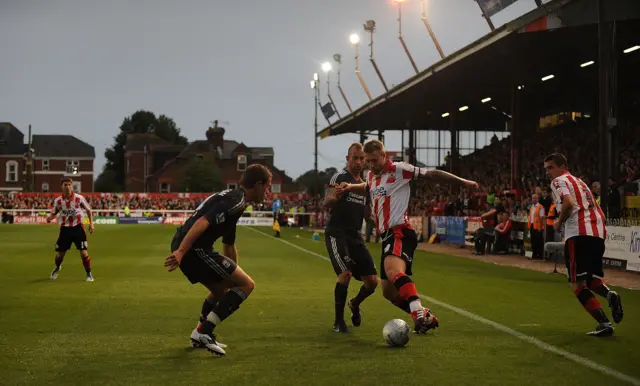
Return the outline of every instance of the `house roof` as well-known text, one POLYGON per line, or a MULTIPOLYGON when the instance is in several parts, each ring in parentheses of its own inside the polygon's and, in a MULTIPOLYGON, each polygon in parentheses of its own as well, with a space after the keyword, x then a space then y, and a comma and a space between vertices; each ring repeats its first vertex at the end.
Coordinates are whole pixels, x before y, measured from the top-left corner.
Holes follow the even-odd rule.
POLYGON ((27 145, 24 144, 24 134, 11 123, 9 122, 0 122, 0 154, 12 154, 21 155, 25 153, 27 145))
POLYGON ((33 135, 32 142, 32 146, 37 157, 80 157, 95 158, 95 151, 94 147, 72 135, 33 135))
POLYGON ((173 144, 161 138, 154 134, 150 133, 134 133, 132 134, 128 134, 125 146, 125 151, 143 151, 144 149, 145 145, 151 146, 152 145, 164 145, 169 146, 173 144))

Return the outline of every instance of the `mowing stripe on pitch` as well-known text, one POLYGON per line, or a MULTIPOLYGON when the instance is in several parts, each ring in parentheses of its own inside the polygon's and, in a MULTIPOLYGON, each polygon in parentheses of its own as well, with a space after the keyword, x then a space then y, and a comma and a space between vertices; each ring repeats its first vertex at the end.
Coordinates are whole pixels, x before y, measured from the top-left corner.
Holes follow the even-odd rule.
MULTIPOLYGON (((640 379, 635 378, 595 362, 554 346, 498 323, 457 307, 430 297, 420 294, 421 298, 453 312, 473 320, 492 327, 533 345, 543 350, 556 354, 574 362, 619 380, 627 382, 634 385, 640 386, 640 379)), ((286 244, 292 247, 324 260, 331 261, 328 257, 309 250, 290 242, 280 238, 274 238, 269 234, 251 227, 245 228, 286 244)))

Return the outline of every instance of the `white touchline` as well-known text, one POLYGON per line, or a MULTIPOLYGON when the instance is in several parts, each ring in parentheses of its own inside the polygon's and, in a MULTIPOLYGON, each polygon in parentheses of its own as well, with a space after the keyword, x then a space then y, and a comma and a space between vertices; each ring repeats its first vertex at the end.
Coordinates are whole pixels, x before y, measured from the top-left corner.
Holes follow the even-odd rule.
MULTIPOLYGON (((421 298, 458 314, 469 318, 473 320, 492 327, 533 345, 541 349, 561 356, 569 360, 617 379, 635 385, 640 386, 640 379, 635 378, 590 360, 551 345, 503 325, 457 307, 440 301, 431 297, 424 295, 420 295, 421 298)), ((324 260, 331 260, 327 257, 306 249, 283 239, 279 238, 272 238, 272 236, 266 233, 251 227, 246 227, 250 230, 286 244, 292 247, 324 260)))

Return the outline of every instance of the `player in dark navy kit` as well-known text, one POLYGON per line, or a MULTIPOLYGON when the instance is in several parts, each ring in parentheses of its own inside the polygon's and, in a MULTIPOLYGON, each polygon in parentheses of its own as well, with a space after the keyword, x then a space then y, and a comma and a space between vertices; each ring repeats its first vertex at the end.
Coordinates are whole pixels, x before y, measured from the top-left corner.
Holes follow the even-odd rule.
POLYGON ((234 190, 226 190, 212 195, 202 202, 187 221, 177 231, 171 243, 172 254, 165 259, 164 265, 170 272, 179 267, 192 284, 201 283, 210 291, 202 306, 198 327, 190 334, 193 347, 202 347, 217 355, 225 355, 225 345, 216 341, 214 333, 215 327, 237 310, 242 302, 246 300, 254 288, 254 282, 237 264, 237 250, 235 246, 236 224, 249 202, 262 202, 271 185, 271 173, 265 166, 255 164, 249 166, 243 173, 239 188, 234 190), (221 254, 213 250, 213 243, 222 237, 223 249, 221 254))
POLYGON ((360 326, 361 322, 360 304, 375 291, 378 284, 378 278, 376 268, 372 258, 363 240, 361 232, 363 220, 370 217, 370 205, 366 194, 362 194, 350 192, 342 195, 337 195, 333 187, 344 182, 356 184, 361 182, 361 173, 363 169, 365 155, 361 143, 353 143, 349 148, 347 158, 347 167, 342 171, 335 174, 330 181, 330 186, 325 197, 324 206, 332 211, 325 232, 325 242, 334 270, 338 277, 334 292, 335 304, 335 318, 333 330, 337 332, 349 332, 344 319, 344 310, 348 292, 349 283, 352 276, 363 283, 356 297, 348 301, 348 305, 352 314, 352 326, 360 326))

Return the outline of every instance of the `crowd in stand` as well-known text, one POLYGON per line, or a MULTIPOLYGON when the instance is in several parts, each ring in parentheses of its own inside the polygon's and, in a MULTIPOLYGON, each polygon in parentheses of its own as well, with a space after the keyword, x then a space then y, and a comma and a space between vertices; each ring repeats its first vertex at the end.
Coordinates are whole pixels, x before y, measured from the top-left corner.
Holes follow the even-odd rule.
MULTIPOLYGON (((485 213, 495 206, 495 198, 500 197, 507 212, 517 216, 526 215, 533 194, 546 195, 549 183, 542 167, 545 156, 553 152, 561 152, 568 156, 571 172, 585 181, 599 195, 598 170, 598 131, 583 122, 543 131, 524 133, 523 143, 521 189, 520 194, 515 194, 511 182, 511 153, 510 138, 501 139, 493 138, 490 145, 458 159, 459 174, 463 177, 477 181, 481 184, 480 192, 460 191, 452 194, 448 186, 436 186, 419 181, 415 185, 409 209, 409 215, 476 216, 485 213)), ((610 179, 610 213, 614 215, 619 212, 621 197, 626 194, 637 194, 637 186, 629 183, 640 179, 640 136, 638 127, 628 126, 620 130, 616 135, 620 150, 613 160, 615 172, 610 179)), ((119 195, 87 196, 90 206, 97 211, 121 210, 127 206, 132 210, 194 210, 202 199, 190 198, 168 198, 119 195)), ((15 194, 0 193, 0 209, 41 209, 46 210, 52 206, 53 197, 41 195, 27 196, 15 194)), ((285 212, 299 212, 314 213, 320 209, 315 204, 321 202, 321 197, 308 197, 300 200, 283 200, 285 212)), ((266 201, 252 208, 258 211, 271 211, 271 201, 266 201)), ((441 168, 449 170, 448 162, 441 168)))

